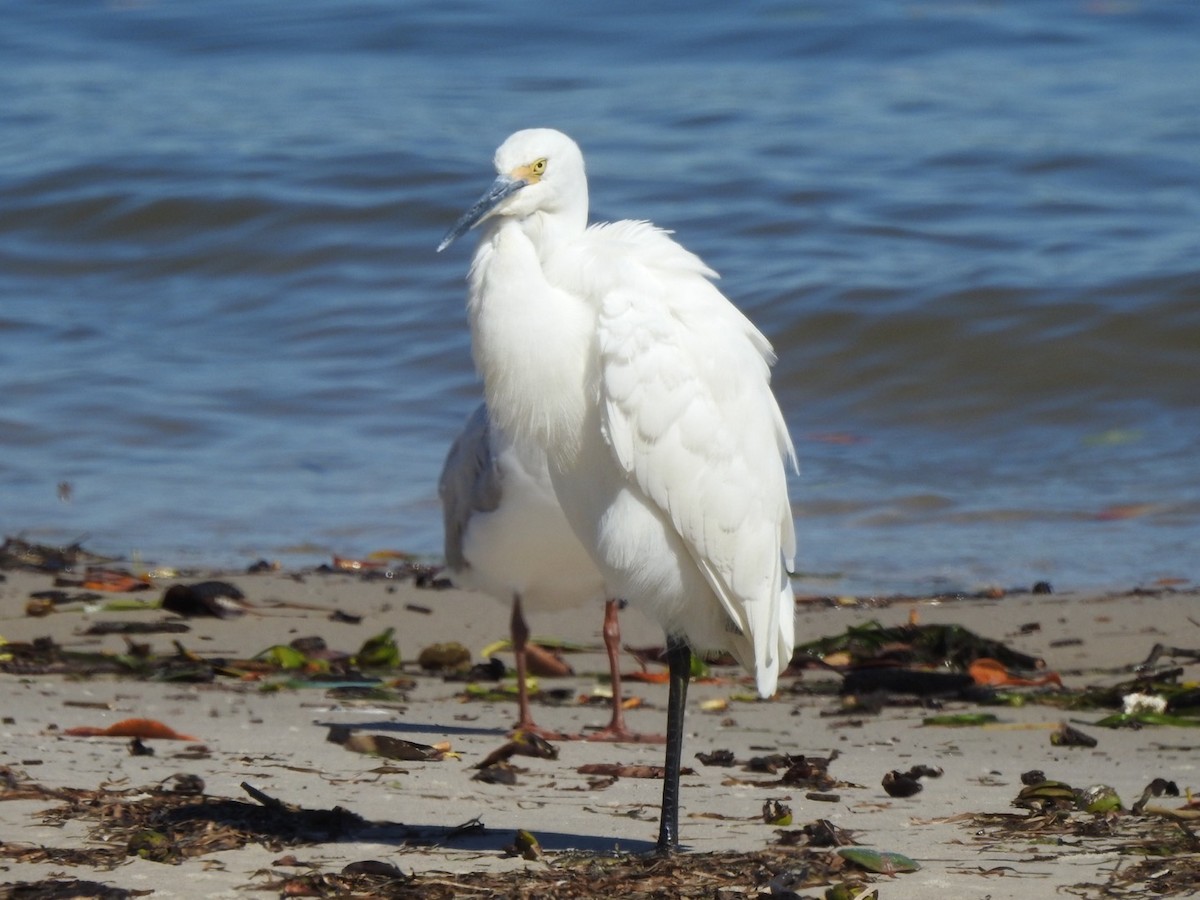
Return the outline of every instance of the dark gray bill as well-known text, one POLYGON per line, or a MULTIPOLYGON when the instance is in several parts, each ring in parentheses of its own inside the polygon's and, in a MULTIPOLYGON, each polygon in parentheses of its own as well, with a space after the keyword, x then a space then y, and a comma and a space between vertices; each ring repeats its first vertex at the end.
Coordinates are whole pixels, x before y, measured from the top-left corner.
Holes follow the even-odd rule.
POLYGON ((456 222, 448 231, 437 248, 438 253, 442 251, 463 234, 481 222, 505 199, 517 191, 527 186, 529 182, 502 174, 493 183, 487 192, 464 214, 456 222))

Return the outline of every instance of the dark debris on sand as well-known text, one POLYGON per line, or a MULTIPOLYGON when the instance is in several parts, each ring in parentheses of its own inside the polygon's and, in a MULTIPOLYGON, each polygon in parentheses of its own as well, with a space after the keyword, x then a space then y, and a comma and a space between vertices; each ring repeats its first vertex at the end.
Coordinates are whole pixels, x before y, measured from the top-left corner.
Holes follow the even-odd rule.
MULTIPOLYGON (((347 840, 393 844, 398 849, 447 844, 485 830, 476 819, 455 828, 418 829, 392 822, 371 822, 344 808, 309 810, 279 800, 247 784, 250 801, 185 792, 162 785, 133 788, 47 788, 10 769, 4 769, 0 799, 42 799, 58 804, 38 814, 45 823, 80 820, 90 825, 87 844, 73 849, 13 841, 0 842, 0 857, 19 862, 115 871, 131 856, 166 864, 255 844, 275 851, 347 840)), ((289 896, 408 898, 508 897, 559 900, 599 896, 709 898, 769 892, 771 883, 784 877, 789 886, 861 885, 868 876, 817 842, 781 841, 778 845, 752 853, 680 854, 671 856, 562 853, 544 856, 545 865, 506 872, 407 874, 390 864, 368 859, 329 873, 286 856, 261 876, 266 882, 245 885, 246 891, 271 890, 289 896), (303 867, 300 873, 284 871, 285 866, 303 867)), ((129 897, 137 893, 94 882, 56 880, 0 886, 0 898, 129 897)))
POLYGON ((777 847, 748 853, 679 854, 674 856, 557 854, 542 868, 529 867, 506 872, 436 873, 396 878, 354 874, 311 873, 297 876, 274 872, 277 879, 265 886, 284 894, 301 895, 307 890, 314 896, 367 896, 397 900, 439 900, 511 898, 522 900, 577 900, 594 897, 619 897, 637 900, 664 898, 702 898, 716 900, 761 896, 802 896, 797 891, 810 888, 820 897, 830 885, 841 886, 848 896, 857 896, 866 884, 864 876, 852 870, 841 857, 825 852, 817 854, 777 847))

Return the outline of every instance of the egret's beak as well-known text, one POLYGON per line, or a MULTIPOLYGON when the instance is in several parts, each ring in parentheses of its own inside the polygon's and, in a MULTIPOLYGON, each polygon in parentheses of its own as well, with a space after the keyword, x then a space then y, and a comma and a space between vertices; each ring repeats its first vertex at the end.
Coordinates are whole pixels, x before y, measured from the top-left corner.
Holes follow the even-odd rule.
POLYGON ((501 202, 517 191, 527 186, 531 182, 507 175, 501 175, 496 179, 488 190, 449 230, 438 246, 436 251, 441 252, 463 234, 487 218, 501 202))

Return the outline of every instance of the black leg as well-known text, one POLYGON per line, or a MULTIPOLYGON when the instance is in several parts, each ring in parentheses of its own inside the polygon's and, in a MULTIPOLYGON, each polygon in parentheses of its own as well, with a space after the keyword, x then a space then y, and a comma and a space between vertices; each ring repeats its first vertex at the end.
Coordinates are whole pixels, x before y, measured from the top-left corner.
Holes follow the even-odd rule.
POLYGON ((666 649, 670 675, 669 682, 667 737, 663 793, 657 852, 662 853, 672 853, 678 849, 679 839, 678 823, 679 815, 679 784, 683 739, 685 704, 691 669, 691 650, 682 638, 668 635, 666 649))

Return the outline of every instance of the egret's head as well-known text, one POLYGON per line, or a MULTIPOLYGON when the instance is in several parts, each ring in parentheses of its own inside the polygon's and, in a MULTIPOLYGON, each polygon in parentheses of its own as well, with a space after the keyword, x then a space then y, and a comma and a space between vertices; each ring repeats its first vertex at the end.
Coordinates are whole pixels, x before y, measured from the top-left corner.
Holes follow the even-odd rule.
POLYGON ((442 250, 467 231, 493 216, 527 217, 539 212, 561 214, 580 219, 580 227, 586 223, 587 207, 586 177, 582 155, 576 143, 561 132, 551 129, 527 129, 512 134, 496 151, 494 162, 498 176, 489 189, 449 230, 437 250, 442 250))

